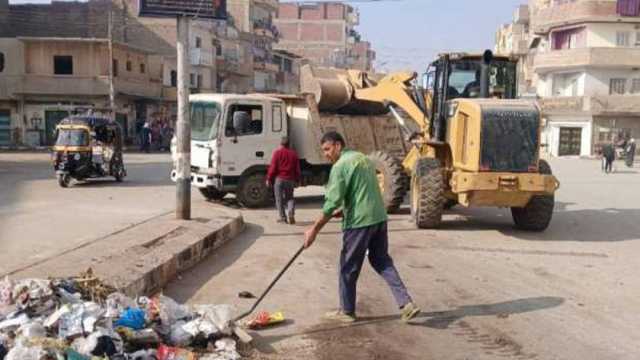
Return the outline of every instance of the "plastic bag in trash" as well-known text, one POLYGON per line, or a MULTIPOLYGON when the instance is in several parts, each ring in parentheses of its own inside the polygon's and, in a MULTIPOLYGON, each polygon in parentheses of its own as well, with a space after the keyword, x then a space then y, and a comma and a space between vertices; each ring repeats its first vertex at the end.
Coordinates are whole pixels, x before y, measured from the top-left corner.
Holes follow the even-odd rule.
POLYGON ((157 352, 157 356, 158 360, 195 360, 196 358, 194 353, 185 349, 170 347, 164 345, 160 345, 157 352))
POLYGON ((43 348, 39 347, 30 347, 24 346, 20 343, 19 343, 10 350, 4 360, 40 360, 47 355, 43 348))
POLYGON ((232 335, 232 329, 230 328, 230 324, 233 318, 234 308, 230 305, 225 304, 221 305, 194 305, 195 312, 205 319, 206 319, 213 323, 221 333, 228 335, 232 335))
POLYGON ((70 305, 69 311, 62 314, 59 319, 58 324, 58 336, 62 338, 69 338, 91 332, 93 332, 95 324, 102 315, 104 311, 98 304, 90 302, 86 302, 81 304, 76 304, 70 305))
POLYGON ((152 300, 152 304, 157 308, 158 314, 163 324, 167 324, 172 325, 177 321, 182 320, 186 320, 191 319, 193 315, 189 310, 187 306, 179 304, 168 296, 160 295, 152 300))
POLYGON ((169 338, 171 344, 180 347, 187 346, 192 342, 193 336, 189 332, 185 331, 184 326, 187 323, 183 321, 178 321, 171 326, 171 330, 169 338))
POLYGON ((8 331, 15 330, 20 327, 20 326, 29 322, 29 315, 23 313, 18 314, 13 314, 9 316, 5 320, 0 322, 0 331, 8 331))
POLYGON ((194 337, 201 333, 208 337, 212 335, 218 334, 220 332, 216 325, 208 319, 203 317, 199 317, 186 323, 182 326, 183 330, 187 332, 194 337))
POLYGON ((5 306, 11 305, 13 302, 12 296, 13 286, 14 286, 8 276, 7 276, 2 280, 0 280, 0 307, 5 306))
POLYGON ((157 351, 154 349, 151 349, 147 350, 141 350, 127 355, 126 359, 129 360, 157 360, 157 351))
POLYGON ((12 298, 19 308, 26 308, 34 303, 41 302, 45 299, 50 298, 53 294, 51 287, 51 282, 47 280, 35 279, 25 279, 15 283, 12 292, 12 298))
POLYGON ((41 323, 37 321, 32 321, 34 322, 29 322, 22 325, 18 328, 17 333, 20 336, 27 338, 43 338, 47 336, 45 327, 41 323))
POLYGON ((145 324, 145 315, 144 311, 138 308, 128 308, 123 312, 121 316, 114 324, 114 326, 118 326, 127 327, 136 330, 140 330, 144 328, 145 324))
POLYGON ((133 308, 137 307, 134 300, 121 293, 116 292, 109 295, 106 300, 106 312, 105 316, 112 318, 119 318, 124 311, 128 308, 133 308))

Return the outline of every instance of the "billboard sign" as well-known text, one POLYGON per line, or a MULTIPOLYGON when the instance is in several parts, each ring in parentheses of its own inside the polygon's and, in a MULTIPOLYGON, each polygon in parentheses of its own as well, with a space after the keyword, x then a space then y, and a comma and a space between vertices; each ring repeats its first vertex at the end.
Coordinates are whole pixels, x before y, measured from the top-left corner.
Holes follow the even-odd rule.
POLYGON ((226 0, 139 0, 139 16, 158 17, 170 17, 185 16, 197 18, 212 19, 226 19, 227 15, 226 10, 226 0))

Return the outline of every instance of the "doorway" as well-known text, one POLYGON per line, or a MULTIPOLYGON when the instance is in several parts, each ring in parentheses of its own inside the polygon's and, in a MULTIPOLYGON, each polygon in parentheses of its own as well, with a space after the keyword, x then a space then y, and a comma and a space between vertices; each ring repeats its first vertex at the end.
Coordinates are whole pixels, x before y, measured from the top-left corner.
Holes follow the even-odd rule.
POLYGON ((581 153, 582 131, 582 127, 561 127, 560 130, 559 148, 558 155, 561 156, 579 156, 581 153))
POLYGON ((11 139, 11 114, 9 110, 0 110, 0 145, 10 145, 11 139))
POLYGON ((65 118, 69 115, 69 111, 64 111, 57 110, 53 111, 45 111, 45 146, 52 146, 55 142, 55 130, 57 125, 65 118))

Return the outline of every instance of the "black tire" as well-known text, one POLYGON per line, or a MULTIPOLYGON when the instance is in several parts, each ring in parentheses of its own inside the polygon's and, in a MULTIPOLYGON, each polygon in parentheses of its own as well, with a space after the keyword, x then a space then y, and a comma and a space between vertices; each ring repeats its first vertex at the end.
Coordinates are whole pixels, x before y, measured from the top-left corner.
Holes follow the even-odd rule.
MULTIPOLYGON (((533 231, 540 232, 546 230, 549 225, 552 218, 555 202, 555 197, 553 193, 552 195, 538 195, 533 197, 526 206, 521 208, 515 207, 511 207, 512 217, 517 228, 527 231, 533 231)), ((539 174, 551 175, 552 171, 550 165, 544 160, 540 160, 539 165, 539 174)))
POLYGON ((446 199, 444 206, 443 205, 444 210, 449 210, 458 205, 458 201, 449 199, 446 199))
POLYGON ((373 163, 376 169, 376 173, 382 194, 385 207, 388 213, 392 213, 397 212, 402 203, 407 192, 407 188, 408 178, 404 170, 400 161, 388 153, 377 151, 369 155, 369 158, 373 163))
POLYGON ((411 186, 411 213, 417 227, 423 229, 429 229, 436 228, 441 224, 444 207, 446 202, 445 193, 444 175, 440 162, 436 159, 429 158, 419 159, 412 175, 411 186))
POLYGON ((68 188, 71 184, 71 177, 69 174, 65 173, 66 174, 58 174, 57 176, 57 180, 59 185, 64 188, 68 188))
POLYGON ((248 208, 262 208, 273 204, 273 193, 270 188, 266 186, 266 175, 262 173, 253 173, 242 177, 236 193, 237 200, 244 206, 248 208))
POLYGON ((126 172, 122 164, 119 164, 115 166, 115 168, 113 174, 114 177, 117 182, 122 182, 125 176, 126 176, 126 172))
POLYGON ((209 187, 205 188, 199 188, 200 193, 208 200, 211 201, 219 201, 223 199, 227 194, 226 192, 219 191, 219 190, 213 187, 209 187))

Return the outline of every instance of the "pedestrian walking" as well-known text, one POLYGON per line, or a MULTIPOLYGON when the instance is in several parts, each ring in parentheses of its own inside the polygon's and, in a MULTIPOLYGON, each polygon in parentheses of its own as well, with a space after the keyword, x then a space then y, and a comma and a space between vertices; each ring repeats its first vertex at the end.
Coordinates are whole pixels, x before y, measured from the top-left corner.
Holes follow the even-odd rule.
POLYGON ((326 314, 325 320, 344 322, 352 322, 356 320, 356 290, 358 278, 366 255, 372 267, 387 283, 401 312, 401 319, 406 322, 416 316, 420 310, 413 302, 395 267, 392 259, 388 252, 387 215, 372 162, 363 154, 346 148, 343 137, 338 132, 328 132, 321 138, 321 145, 324 155, 333 163, 326 192, 322 215, 305 233, 304 247, 308 248, 313 244, 322 228, 333 217, 342 217, 343 241, 340 258, 339 287, 340 309, 326 314))
POLYGON ((274 151, 268 171, 267 178, 267 186, 274 188, 276 207, 279 217, 278 222, 282 223, 295 224, 295 208, 294 189, 301 179, 300 161, 295 150, 291 149, 288 136, 281 139, 280 147, 274 151))
POLYGON ((636 149, 635 139, 631 138, 628 143, 626 150, 626 154, 625 161, 626 165, 631 168, 633 165, 635 157, 636 149))
POLYGON ((150 149, 151 137, 151 129, 148 121, 146 121, 143 126, 142 129, 142 136, 141 151, 148 153, 149 153, 150 149))
POLYGON ((605 165, 604 169, 605 173, 609 173, 612 171, 613 167, 613 163, 615 159, 615 147, 613 142, 611 142, 603 145, 602 153, 605 161, 605 165))

